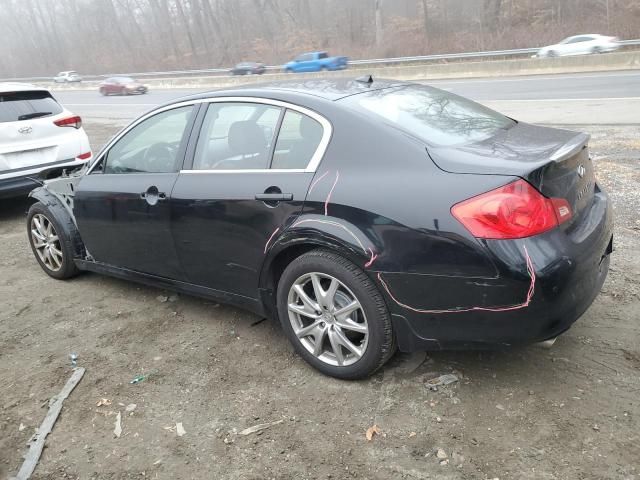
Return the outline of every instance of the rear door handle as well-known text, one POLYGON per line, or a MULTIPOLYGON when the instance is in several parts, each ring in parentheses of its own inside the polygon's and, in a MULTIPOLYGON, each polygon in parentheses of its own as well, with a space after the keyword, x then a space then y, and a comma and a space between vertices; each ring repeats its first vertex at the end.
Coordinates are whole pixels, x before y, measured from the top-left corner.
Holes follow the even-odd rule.
POLYGON ((258 200, 268 202, 291 201, 293 200, 293 194, 289 193, 263 193, 255 195, 255 199, 258 200))

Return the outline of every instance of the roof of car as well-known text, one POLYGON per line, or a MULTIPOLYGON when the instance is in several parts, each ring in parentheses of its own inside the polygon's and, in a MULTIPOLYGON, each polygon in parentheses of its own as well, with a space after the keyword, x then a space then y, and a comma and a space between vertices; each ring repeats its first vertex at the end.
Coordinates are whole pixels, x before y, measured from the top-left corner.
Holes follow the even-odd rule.
POLYGON ((281 93, 286 92, 307 94, 333 101, 349 96, 369 91, 379 90, 395 86, 407 85, 408 82, 381 79, 383 80, 374 79, 370 84, 367 80, 368 76, 357 78, 315 79, 306 79, 241 85, 202 93, 179 99, 182 101, 226 95, 253 96, 257 95, 266 96, 271 92, 281 93))
POLYGON ((0 93, 14 92, 21 91, 48 91, 48 89, 44 87, 37 86, 32 84, 15 82, 0 82, 0 93))

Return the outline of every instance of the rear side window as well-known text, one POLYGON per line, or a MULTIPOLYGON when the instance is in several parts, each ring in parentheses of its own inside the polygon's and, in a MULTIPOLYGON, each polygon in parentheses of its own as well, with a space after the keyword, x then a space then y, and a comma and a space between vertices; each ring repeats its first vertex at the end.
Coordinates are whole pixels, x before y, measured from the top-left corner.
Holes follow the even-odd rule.
POLYGON ((280 129, 271 168, 274 169, 305 169, 309 164, 319 145, 323 135, 323 128, 321 124, 308 116, 292 110, 287 110, 280 129))
POLYGON ((14 92, 0 93, 0 123, 9 122, 13 122, 60 114, 63 110, 62 107, 53 99, 49 92, 43 91, 25 91, 21 92, 14 92))
POLYGON ((320 59, 324 59, 329 58, 328 54, 325 52, 321 52, 323 53, 319 53, 318 58, 320 59))
POLYGON ((281 111, 280 107, 256 103, 250 103, 220 102, 209 105, 199 136, 195 154, 193 170, 240 170, 267 169, 269 165, 270 155, 281 111))
POLYGON ((475 102, 439 89, 420 85, 412 85, 401 87, 384 89, 347 97, 339 100, 364 113, 377 115, 383 120, 433 145, 448 146, 481 141, 495 135, 499 130, 510 128, 516 123, 507 117, 475 102))

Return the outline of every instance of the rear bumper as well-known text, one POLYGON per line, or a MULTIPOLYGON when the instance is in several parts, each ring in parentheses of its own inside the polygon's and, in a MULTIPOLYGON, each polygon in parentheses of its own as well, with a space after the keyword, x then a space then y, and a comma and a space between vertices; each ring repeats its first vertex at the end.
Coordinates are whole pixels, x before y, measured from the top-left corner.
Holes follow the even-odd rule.
POLYGON ((6 198, 24 196, 37 187, 42 185, 34 178, 26 176, 20 176, 22 177, 0 179, 0 198, 6 198))
POLYGON ((41 186, 40 180, 44 173, 48 173, 47 178, 54 175, 50 175, 51 170, 66 169, 74 169, 83 165, 92 159, 84 160, 71 160, 58 161, 33 167, 28 167, 10 171, 0 171, 0 198, 5 198, 21 196, 25 195, 35 188, 41 186))
POLYGON ((381 274, 385 284, 380 285, 391 311, 399 347, 404 351, 439 349, 483 348, 540 342, 563 333, 586 311, 596 298, 606 278, 609 266, 609 256, 613 247, 613 221, 610 203, 604 192, 599 192, 580 227, 569 233, 556 229, 538 236, 516 241, 487 241, 485 245, 499 272, 496 278, 440 277, 402 273, 381 274), (527 256, 533 268, 531 272, 527 269, 527 256))

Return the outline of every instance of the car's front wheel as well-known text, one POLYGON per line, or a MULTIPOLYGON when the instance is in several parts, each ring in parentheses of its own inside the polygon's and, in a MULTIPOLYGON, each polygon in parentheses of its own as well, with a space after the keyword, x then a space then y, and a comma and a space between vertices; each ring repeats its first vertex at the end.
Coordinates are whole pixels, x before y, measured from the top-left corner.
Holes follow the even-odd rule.
POLYGON ((27 220, 29 241, 35 257, 43 270, 52 277, 58 279, 65 279, 73 277, 80 272, 73 261, 73 250, 69 240, 58 222, 48 209, 42 203, 38 202, 33 204, 29 210, 27 220))
POLYGON ((325 250, 314 250, 299 257, 287 266, 280 279, 278 286, 278 312, 284 331, 299 354, 310 364, 325 374, 342 379, 358 379, 371 375, 391 357, 395 349, 391 320, 382 296, 375 285, 363 271, 345 258, 325 250))

